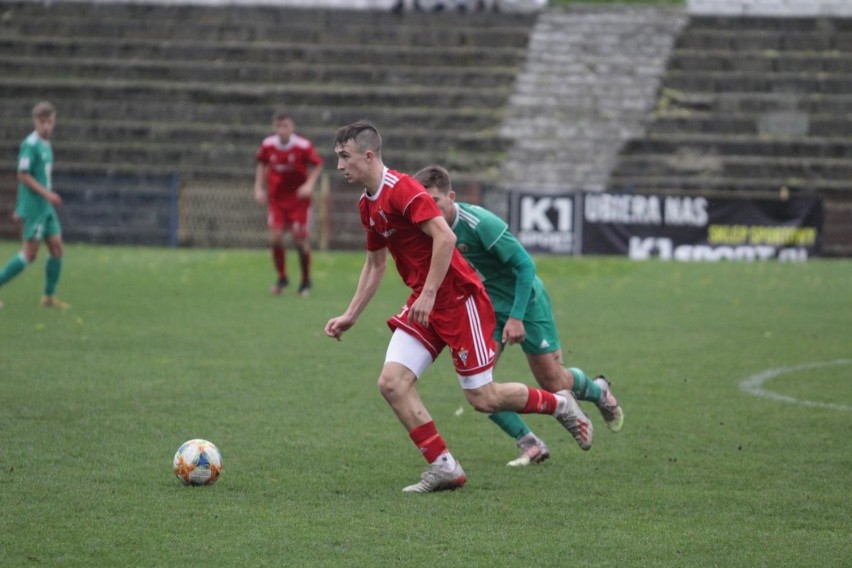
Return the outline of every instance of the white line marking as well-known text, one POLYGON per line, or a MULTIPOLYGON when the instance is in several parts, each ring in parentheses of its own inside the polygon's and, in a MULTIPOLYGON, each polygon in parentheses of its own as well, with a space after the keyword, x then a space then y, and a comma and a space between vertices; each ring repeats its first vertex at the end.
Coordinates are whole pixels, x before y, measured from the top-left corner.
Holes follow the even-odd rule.
POLYGON ((838 359, 834 360, 810 363, 794 366, 770 369, 749 377, 740 383, 740 389, 748 393, 773 400, 812 407, 828 408, 837 410, 852 411, 852 406, 842 404, 828 403, 797 399, 793 397, 779 394, 763 388, 764 383, 780 375, 823 367, 848 365, 852 364, 852 359, 838 359))

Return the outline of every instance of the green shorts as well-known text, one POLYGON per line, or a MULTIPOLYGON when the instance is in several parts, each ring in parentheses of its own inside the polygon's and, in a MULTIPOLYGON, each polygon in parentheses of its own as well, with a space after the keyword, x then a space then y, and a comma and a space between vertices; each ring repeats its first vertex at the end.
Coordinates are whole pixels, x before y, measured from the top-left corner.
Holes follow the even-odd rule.
POLYGON ((34 240, 42 240, 55 235, 61 234, 61 226, 55 210, 50 210, 41 215, 23 218, 23 239, 27 241, 34 240))
MULTIPOLYGON (((528 305, 523 321, 525 332, 525 340, 520 344, 524 353, 531 355, 537 355, 555 352, 561 348, 549 297, 546 291, 542 288, 540 294, 533 303, 528 305)), ((509 317, 509 313, 496 313, 497 323, 494 335, 495 341, 500 344, 502 337, 502 332, 509 317)))

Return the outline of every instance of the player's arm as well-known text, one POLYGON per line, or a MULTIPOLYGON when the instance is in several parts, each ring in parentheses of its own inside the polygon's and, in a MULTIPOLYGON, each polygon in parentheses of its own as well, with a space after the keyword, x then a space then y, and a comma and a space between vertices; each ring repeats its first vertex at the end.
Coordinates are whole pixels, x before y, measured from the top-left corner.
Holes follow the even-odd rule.
POLYGON ((428 325, 428 319, 434 305, 438 289, 446 276, 451 262, 456 240, 456 236, 443 217, 439 215, 420 223, 421 230, 432 238, 433 245, 430 265, 423 288, 419 296, 412 305, 408 315, 408 320, 426 326, 428 325))
POLYGON ((502 342, 510 344, 523 342, 525 335, 523 322, 536 274, 536 267, 533 259, 516 238, 505 227, 499 237, 488 249, 489 253, 496 257, 502 264, 510 269, 515 276, 515 286, 513 304, 502 333, 502 342))
POLYGON ((515 253, 510 257, 509 262, 516 276, 514 300, 508 319, 503 331, 502 342, 511 344, 522 342, 525 338, 525 329, 523 325, 523 319, 526 311, 535 277, 535 265, 533 260, 520 244, 515 253))
POLYGON ((268 164, 259 161, 256 167, 254 187, 254 196, 258 204, 265 205, 267 201, 267 196, 265 186, 268 174, 268 164))
POLYGON ((18 181, 26 186, 31 191, 39 195, 55 206, 61 205, 62 201, 61 197, 40 183, 27 171, 18 171, 17 176, 18 181))
POLYGON ((387 248, 382 248, 375 251, 368 251, 366 260, 360 276, 356 290, 351 301, 344 314, 331 319, 327 323, 324 330, 327 336, 340 340, 342 333, 354 326, 358 318, 374 296, 383 278, 387 263, 387 248))
POLYGON ((309 198, 312 194, 317 181, 321 174, 322 170, 321 165, 309 164, 307 171, 308 173, 306 181, 297 189, 297 197, 301 199, 309 198))

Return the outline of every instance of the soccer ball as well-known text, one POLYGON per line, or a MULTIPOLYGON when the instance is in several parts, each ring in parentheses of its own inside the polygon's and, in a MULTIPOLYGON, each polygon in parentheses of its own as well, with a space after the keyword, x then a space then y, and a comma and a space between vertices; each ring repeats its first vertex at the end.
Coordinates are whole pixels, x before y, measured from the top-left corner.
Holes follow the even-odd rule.
POLYGON ((185 485, 199 486, 213 484, 220 476, 222 469, 222 458, 219 449, 211 442, 201 439, 192 439, 182 444, 177 451, 173 460, 173 471, 180 481, 185 485))

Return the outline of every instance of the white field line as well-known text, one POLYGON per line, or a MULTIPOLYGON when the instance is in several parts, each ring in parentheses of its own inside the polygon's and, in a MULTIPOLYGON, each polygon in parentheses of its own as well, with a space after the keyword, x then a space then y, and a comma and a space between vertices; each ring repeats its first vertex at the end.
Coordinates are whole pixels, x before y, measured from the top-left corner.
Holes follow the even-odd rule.
POLYGON ((837 359, 828 361, 815 362, 792 366, 769 369, 748 377, 740 383, 740 389, 751 394, 772 400, 789 403, 812 407, 826 408, 845 411, 852 411, 852 406, 841 404, 802 400, 792 397, 779 394, 764 388, 764 383, 780 375, 801 371, 832 366, 852 365, 852 359, 837 359))

